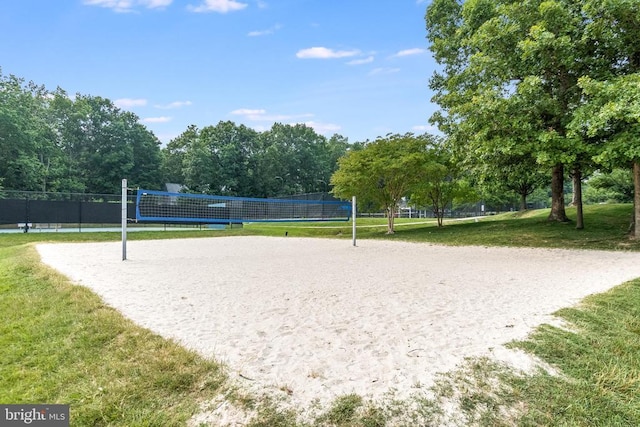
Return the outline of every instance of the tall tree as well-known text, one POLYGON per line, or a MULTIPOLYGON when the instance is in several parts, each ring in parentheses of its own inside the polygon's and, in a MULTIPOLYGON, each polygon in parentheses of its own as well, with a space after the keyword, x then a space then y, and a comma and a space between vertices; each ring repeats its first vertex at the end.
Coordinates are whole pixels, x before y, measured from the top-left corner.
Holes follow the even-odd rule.
POLYGON ((551 171, 552 206, 549 219, 555 221, 567 221, 563 188, 566 165, 577 166, 576 159, 582 151, 584 142, 576 135, 568 136, 567 126, 580 103, 581 93, 577 83, 579 77, 590 72, 593 65, 588 44, 582 37, 586 23, 578 0, 536 0, 524 2, 509 0, 434 0, 427 10, 426 19, 428 35, 435 58, 444 68, 435 74, 429 83, 436 93, 434 99, 443 109, 432 118, 472 158, 494 152, 497 146, 508 155, 528 156, 551 171))
POLYGON ((338 166, 338 160, 345 155, 348 150, 351 146, 347 138, 335 133, 327 140, 316 144, 314 158, 317 163, 313 177, 316 186, 311 186, 311 191, 327 193, 330 189, 330 179, 338 166))
POLYGON ((292 125, 288 124, 275 123, 270 130, 264 133, 265 150, 264 154, 266 159, 271 163, 271 172, 273 183, 279 195, 316 192, 319 187, 320 181, 326 181, 327 173, 322 167, 328 150, 326 137, 316 133, 314 129, 303 124, 292 125))
POLYGON ((200 142, 206 146, 213 163, 212 167, 216 168, 215 174, 217 182, 211 182, 211 190, 223 195, 241 196, 252 195, 252 177, 255 172, 253 161, 257 137, 257 132, 243 125, 237 125, 231 121, 220 122, 214 127, 204 127, 200 133, 200 142))
POLYGON ((51 175, 52 165, 59 156, 56 148, 52 141, 53 129, 47 118, 47 107, 49 95, 45 88, 12 75, 4 77, 0 71, 0 175, 6 188, 36 191, 45 191, 49 189, 52 179, 51 175))
POLYGON ((108 99, 97 96, 77 94, 73 101, 62 91, 57 91, 51 105, 56 110, 53 115, 56 119, 56 132, 59 145, 67 157, 65 167, 68 177, 66 184, 71 188, 60 188, 67 191, 81 191, 93 193, 113 194, 119 192, 122 178, 129 178, 132 185, 157 187, 159 185, 160 151, 158 139, 138 122, 138 117, 132 113, 120 110, 108 99))
POLYGON ((196 143, 199 136, 199 129, 194 125, 189 125, 185 131, 177 137, 171 140, 165 147, 161 149, 162 159, 162 164, 161 168, 162 174, 162 179, 164 183, 186 184, 185 171, 185 158, 187 153, 196 143))
POLYGON ((133 153, 133 166, 128 176, 129 185, 139 187, 150 189, 162 189, 162 183, 160 141, 156 136, 143 125, 138 122, 136 117, 136 122, 131 124, 130 129, 133 153))
POLYGON ((588 101, 579 111, 572 126, 579 132, 586 130, 590 136, 596 136, 604 143, 603 150, 596 159, 604 166, 608 168, 627 166, 633 170, 634 193, 634 219, 632 225, 634 239, 640 238, 640 72, 615 78, 610 81, 600 82, 585 77, 580 82, 588 101))

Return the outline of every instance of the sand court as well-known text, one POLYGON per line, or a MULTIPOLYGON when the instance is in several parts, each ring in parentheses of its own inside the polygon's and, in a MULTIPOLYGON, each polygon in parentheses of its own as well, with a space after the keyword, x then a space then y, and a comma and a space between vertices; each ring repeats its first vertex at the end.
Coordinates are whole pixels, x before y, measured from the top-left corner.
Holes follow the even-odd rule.
POLYGON ((315 400, 325 404, 336 396, 353 392, 376 399, 393 389, 401 397, 433 383, 436 373, 451 370, 467 356, 496 355, 518 366, 528 363, 520 354, 504 351, 502 344, 525 337, 539 324, 554 322, 551 312, 574 304, 587 295, 603 291, 640 276, 640 253, 444 246, 414 243, 361 240, 355 248, 347 240, 258 237, 223 237, 128 242, 128 261, 121 261, 121 243, 38 244, 37 248, 43 261, 79 284, 88 287, 134 322, 226 364, 232 377, 248 387, 278 393, 286 392, 292 405, 303 407, 315 400))

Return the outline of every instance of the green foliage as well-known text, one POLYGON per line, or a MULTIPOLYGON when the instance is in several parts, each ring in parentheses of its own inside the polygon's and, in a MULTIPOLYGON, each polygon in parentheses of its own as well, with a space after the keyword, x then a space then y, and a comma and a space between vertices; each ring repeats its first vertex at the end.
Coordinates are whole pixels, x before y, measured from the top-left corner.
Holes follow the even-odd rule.
POLYGON ((602 82, 586 77, 580 79, 580 84, 587 98, 587 102, 579 109, 575 119, 571 124, 571 128, 575 133, 584 132, 589 136, 605 142, 603 149, 597 158, 598 162, 606 167, 618 167, 628 165, 635 160, 640 159, 640 70, 636 73, 616 78, 612 80, 602 82))
POLYGON ((331 178, 334 193, 337 197, 348 200, 353 196, 357 196, 359 206, 371 204, 377 208, 385 210, 388 220, 388 233, 394 233, 394 219, 398 204, 402 198, 408 196, 415 185, 421 181, 426 160, 427 147, 435 142, 434 137, 426 134, 418 136, 409 133, 403 135, 393 134, 376 140, 368 144, 361 150, 352 150, 339 160, 339 165, 338 169, 331 178))
POLYGON ((21 188, 29 190, 47 190, 51 181, 50 171, 54 169, 58 154, 52 137, 53 129, 48 121, 47 112, 47 92, 44 87, 29 83, 14 76, 5 76, 0 73, 0 175, 6 188, 21 188))
POLYGON ((413 186, 410 201, 417 206, 431 206, 439 227, 443 226, 443 220, 446 208, 454 202, 460 203, 477 200, 477 194, 470 186, 468 181, 463 178, 464 174, 454 162, 451 152, 443 145, 436 144, 428 146, 420 169, 416 172, 419 178, 418 182, 413 186))
POLYGON ((160 178, 159 170, 160 164, 159 140, 140 124, 137 117, 131 113, 121 111, 108 99, 78 94, 72 101, 61 88, 52 93, 44 88, 15 77, 0 75, 0 176, 6 188, 34 191, 47 191, 117 193, 120 188, 121 179, 127 177, 132 186, 158 187, 160 178))
POLYGON ((585 191, 585 203, 601 203, 605 202, 612 203, 632 203, 634 192, 632 174, 630 170, 619 169, 615 169, 609 173, 596 172, 586 183, 587 187, 585 191))
MULTIPOLYGON (((570 123, 578 116, 583 97, 580 77, 587 76, 598 79, 629 67, 619 65, 633 62, 628 48, 615 41, 621 38, 633 45, 627 33, 637 34, 637 4, 624 0, 576 2, 571 0, 499 1, 478 0, 462 2, 455 0, 434 0, 427 9, 426 22, 431 48, 442 69, 431 78, 430 86, 436 92, 434 99, 442 109, 432 118, 456 145, 456 154, 473 166, 486 164, 494 170, 503 170, 505 164, 523 164, 519 172, 534 173, 540 166, 553 171, 552 208, 550 219, 565 220, 562 186, 564 170, 583 174, 593 169, 594 157, 600 154, 601 146, 599 141, 581 132, 570 132, 570 123), (631 18, 621 11, 631 12, 631 18)), ((521 195, 535 187, 526 184, 521 195)), ((540 180, 532 175, 532 181, 539 185, 540 180)))
POLYGON ((328 140, 306 125, 285 125, 277 123, 269 130, 259 133, 242 125, 227 121, 201 129, 191 126, 181 135, 172 141, 162 150, 163 160, 163 175, 167 181, 186 184, 190 191, 237 196, 267 197, 316 192, 329 192, 329 178, 337 166, 337 159, 345 153, 349 144, 345 138, 335 135, 328 140))
POLYGON ((58 143, 65 155, 62 173, 75 177, 75 182, 66 184, 75 190, 80 189, 89 192, 113 194, 118 192, 122 178, 128 178, 129 185, 158 188, 160 176, 160 163, 159 142, 155 136, 138 123, 138 117, 131 113, 122 111, 109 100, 104 98, 77 94, 74 100, 69 99, 65 93, 59 91, 55 95, 52 105, 57 121, 58 143))

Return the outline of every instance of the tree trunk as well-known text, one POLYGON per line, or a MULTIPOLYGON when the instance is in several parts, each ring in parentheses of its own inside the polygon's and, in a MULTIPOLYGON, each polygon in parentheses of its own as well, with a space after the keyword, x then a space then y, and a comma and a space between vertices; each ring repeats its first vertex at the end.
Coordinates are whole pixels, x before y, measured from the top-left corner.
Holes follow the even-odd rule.
POLYGON ((438 227, 442 227, 443 221, 442 219, 444 215, 444 209, 440 209, 440 207, 438 203, 432 198, 432 208, 434 216, 437 220, 437 225, 438 227))
POLYGON ((563 164, 556 164, 552 170, 552 181, 551 185, 552 197, 552 202, 551 211, 548 220, 550 221, 565 222, 569 221, 565 211, 564 194, 563 188, 564 182, 564 168, 563 164))
POLYGON ((633 229, 631 235, 632 239, 640 239, 640 160, 634 160, 633 165, 634 192, 634 210, 633 214, 634 216, 632 226, 633 229))
POLYGON ((519 210, 522 211, 528 210, 527 209, 527 194, 525 193, 521 193, 520 196, 520 206, 519 210))
POLYGON ((584 229, 583 209, 582 196, 582 181, 581 183, 582 175, 580 169, 577 168, 573 170, 573 203, 576 208, 577 219, 576 220, 576 229, 584 229))
POLYGON ((390 205, 387 209, 388 221, 388 225, 387 234, 394 234, 394 225, 395 211, 395 207, 390 205))
MULTIPOLYGON (((572 173, 572 180, 573 188, 572 201, 570 206, 577 206, 578 204, 578 186, 580 186, 580 192, 581 190, 581 171, 575 169, 572 173)), ((581 193, 580 196, 581 198, 581 193)))

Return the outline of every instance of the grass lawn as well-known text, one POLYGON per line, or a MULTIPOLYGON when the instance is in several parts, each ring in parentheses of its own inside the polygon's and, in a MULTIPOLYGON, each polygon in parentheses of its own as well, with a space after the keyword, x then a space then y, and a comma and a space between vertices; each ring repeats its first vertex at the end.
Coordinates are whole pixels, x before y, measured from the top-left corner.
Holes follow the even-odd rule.
MULTIPOLYGON (((200 404, 221 395, 256 412, 250 426, 298 426, 292 413, 273 404, 237 392, 230 384, 221 366, 129 322, 87 289, 69 283, 63 276, 40 264, 33 243, 49 241, 119 241, 119 233, 32 233, 0 235, 0 403, 63 403, 71 405, 71 426, 183 426, 197 412, 200 404)), ((531 376, 521 376, 487 360, 469 360, 467 366, 442 377, 433 388, 434 399, 377 406, 356 395, 340 396, 330 408, 323 408, 309 426, 351 426, 417 425, 418 421, 438 425, 448 401, 455 400, 459 407, 459 425, 584 426, 640 426, 640 280, 633 280, 606 293, 586 298, 580 306, 561 310, 556 314, 567 321, 567 330, 543 325, 527 341, 510 344, 534 354, 556 367, 560 374, 553 376, 543 371, 531 376)), ((585 230, 575 230, 574 224, 547 223, 547 211, 503 214, 474 221, 445 221, 445 227, 439 229, 433 220, 398 220, 396 234, 387 236, 384 219, 358 219, 358 239, 371 238, 462 245, 548 247, 573 249, 640 250, 640 242, 630 241, 626 236, 632 213, 630 205, 585 206, 585 230)), ((130 232, 129 240, 232 235, 257 235, 351 239, 351 223, 250 224, 241 229, 218 231, 130 232)))

